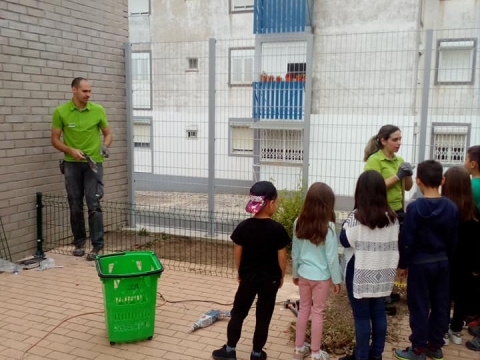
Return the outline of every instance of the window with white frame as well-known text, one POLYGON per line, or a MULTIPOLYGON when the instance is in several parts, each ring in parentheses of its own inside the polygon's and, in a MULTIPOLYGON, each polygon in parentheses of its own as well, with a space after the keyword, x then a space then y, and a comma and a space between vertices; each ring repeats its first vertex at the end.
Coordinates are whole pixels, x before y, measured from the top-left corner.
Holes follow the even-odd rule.
POLYGON ((254 131, 248 123, 230 123, 230 153, 236 155, 253 155, 254 139, 254 131))
POLYGON ((133 109, 151 109, 151 101, 152 97, 151 90, 151 52, 132 52, 132 93, 133 109))
POLYGON ((130 15, 148 15, 150 12, 150 0, 128 0, 128 10, 130 15))
POLYGON ((267 162, 298 163, 303 163, 303 130, 281 129, 260 129, 260 161, 267 162))
POLYGON ((468 126, 460 126, 456 125, 452 126, 448 125, 438 125, 433 127, 433 154, 432 158, 440 162, 445 165, 461 165, 464 163, 467 146, 468 132, 468 126))
POLYGON ((437 63, 435 84, 448 84, 452 85, 459 84, 474 84, 474 77, 476 57, 476 49, 477 39, 438 39, 437 54, 437 63))
POLYGON ((151 149, 151 119, 134 119, 133 132, 133 138, 134 148, 143 149, 151 149))
POLYGON ((238 12, 252 12, 254 8, 254 0, 230 0, 230 11, 231 13, 238 12))
POLYGON ((247 48, 230 48, 229 53, 229 82, 230 86, 251 86, 253 81, 254 52, 254 47, 249 47, 247 48))

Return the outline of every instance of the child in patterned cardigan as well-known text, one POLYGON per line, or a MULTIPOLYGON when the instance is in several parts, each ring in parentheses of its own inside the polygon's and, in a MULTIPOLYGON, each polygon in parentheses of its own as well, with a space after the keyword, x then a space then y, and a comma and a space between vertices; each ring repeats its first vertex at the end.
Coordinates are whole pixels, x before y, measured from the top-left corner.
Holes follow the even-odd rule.
POLYGON ((353 313, 355 326, 356 342, 354 353, 341 358, 339 360, 381 360, 385 345, 387 326, 385 307, 385 299, 392 291, 399 258, 398 243, 399 224, 396 213, 392 210, 387 201, 385 180, 377 171, 368 170, 361 174, 356 184, 354 209, 344 223, 340 236, 340 242, 346 248, 344 253, 346 266, 344 270, 346 287, 353 313))

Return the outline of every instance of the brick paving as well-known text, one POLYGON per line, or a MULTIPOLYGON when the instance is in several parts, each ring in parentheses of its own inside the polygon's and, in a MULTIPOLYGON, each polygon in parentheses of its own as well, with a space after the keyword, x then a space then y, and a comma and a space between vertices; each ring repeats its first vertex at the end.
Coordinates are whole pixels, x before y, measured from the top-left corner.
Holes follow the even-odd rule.
MULTIPOLYGON (((159 296, 157 302, 154 339, 128 343, 109 344, 104 317, 103 285, 92 262, 70 256, 54 254, 46 254, 55 259, 57 265, 63 265, 63 268, 54 268, 43 271, 25 270, 18 275, 7 273, 0 274, 0 292, 1 296, 0 325, 0 359, 37 360, 85 360, 89 359, 102 360, 125 359, 131 360, 176 359, 184 360, 199 359, 211 359, 211 351, 223 345, 225 341, 227 320, 221 320, 209 327, 187 334, 189 327, 203 312, 212 308, 229 309, 237 286, 235 279, 202 275, 166 269, 159 280, 158 287, 159 296)), ((266 347, 269 359, 288 360, 292 358, 293 344, 289 341, 288 326, 295 318, 292 312, 283 308, 283 300, 298 298, 297 288, 291 283, 291 279, 286 279, 285 285, 279 292, 277 299, 279 303, 276 307, 266 347)), ((246 320, 241 340, 237 347, 238 360, 249 360, 254 322, 253 310, 246 320)), ((469 351, 465 346, 451 345, 444 348, 445 360, 480 360, 480 352, 469 351)), ((407 319, 403 319, 399 344, 387 344, 383 359, 393 359, 393 348, 406 346, 409 333, 407 319)), ((465 331, 465 339, 471 338, 465 331)), ((332 360, 338 357, 331 355, 332 360)))

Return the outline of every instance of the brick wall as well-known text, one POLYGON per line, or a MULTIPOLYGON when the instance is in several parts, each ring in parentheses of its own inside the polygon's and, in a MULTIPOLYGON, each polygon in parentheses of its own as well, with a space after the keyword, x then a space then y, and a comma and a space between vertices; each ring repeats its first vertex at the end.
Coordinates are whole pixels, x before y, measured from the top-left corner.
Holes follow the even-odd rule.
POLYGON ((127 193, 125 75, 124 64, 124 44, 128 38, 127 0, 104 0, 100 1, 82 0, 0 0, 0 212, 12 256, 14 260, 33 255, 36 247, 36 220, 35 197, 36 192, 61 194, 65 192, 63 178, 58 169, 58 162, 63 156, 50 145, 51 114, 57 105, 71 98, 70 83, 75 76, 87 77, 92 83, 92 101, 99 102, 105 107, 114 139, 110 157, 104 164, 106 192, 105 199, 126 202, 127 193))

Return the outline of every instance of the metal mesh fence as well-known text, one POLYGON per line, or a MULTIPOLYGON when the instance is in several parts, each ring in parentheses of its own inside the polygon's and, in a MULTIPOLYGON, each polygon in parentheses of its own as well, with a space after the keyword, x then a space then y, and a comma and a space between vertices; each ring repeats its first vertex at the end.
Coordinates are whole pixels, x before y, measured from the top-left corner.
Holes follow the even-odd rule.
MULTIPOLYGON (((227 240, 235 225, 247 216, 244 210, 249 188, 257 180, 270 180, 281 190, 294 190, 317 181, 324 181, 332 187, 337 197, 337 210, 350 210, 356 180, 363 169, 363 150, 368 140, 385 124, 396 124, 402 131, 402 145, 398 154, 414 165, 423 160, 432 158, 442 162, 445 168, 463 165, 467 147, 480 143, 480 81, 478 40, 480 29, 440 30, 288 36, 273 35, 244 39, 213 39, 195 42, 131 44, 128 63, 133 79, 127 86, 132 110, 129 140, 132 152, 130 193, 135 195, 131 205, 104 202, 107 250, 112 251, 159 246, 154 249, 166 265, 229 274, 232 266, 231 241, 227 240), (225 263, 211 262, 215 258, 229 259, 225 263), (168 251, 167 243, 177 246, 168 251)), ((62 199, 45 197, 46 246, 50 249, 69 251, 68 205, 62 199)), ((415 187, 405 195, 407 200, 418 195, 415 187)))
POLYGON ((0 218, 0 259, 8 260, 11 261, 11 255, 4 229, 3 224, 1 217, 0 218))
MULTIPOLYGON (((368 140, 385 124, 395 124, 401 128, 403 138, 399 155, 413 164, 432 158, 441 161, 445 167, 461 165, 467 148, 480 142, 478 47, 479 29, 440 30, 308 35, 293 37, 272 35, 248 39, 218 39, 200 42, 132 44, 133 69, 139 66, 135 55, 141 45, 152 54, 148 64, 151 81, 140 89, 133 79, 133 103, 143 103, 139 99, 151 98, 151 107, 140 110, 135 105, 132 120, 134 157, 132 190, 138 199, 160 197, 157 192, 175 192, 176 205, 169 201, 170 206, 217 210, 223 194, 230 194, 236 203, 232 208, 242 214, 245 197, 236 198, 232 195, 246 195, 250 186, 257 180, 272 180, 279 189, 297 189, 302 182, 324 181, 332 186, 339 200, 340 211, 351 208, 355 182, 363 167, 363 150, 368 140), (148 124, 148 145, 138 143, 142 120, 148 124), (193 192, 207 195, 193 204, 189 200, 193 192)), ((416 196, 416 187, 406 194, 407 199, 416 196)))
MULTIPOLYGON (((138 250, 153 250, 166 268, 229 277, 235 274, 233 255, 233 242, 228 238, 235 226, 243 219, 228 213, 217 213, 212 215, 205 211, 200 210, 167 212, 160 210, 154 206, 141 206, 124 203, 108 201, 102 201, 105 233, 104 238, 105 244, 104 253, 138 250), (210 226, 216 227, 216 236, 208 236, 210 226), (133 222, 138 227, 130 227, 133 222)), ((43 251, 70 255, 74 248, 72 244, 72 235, 69 222, 69 208, 65 196, 43 195, 42 201, 43 209, 43 219, 42 223, 44 236, 43 251)), ((90 248, 89 236, 87 231, 86 251, 90 248)))
MULTIPOLYGON (((314 96, 312 100, 310 178, 321 180, 333 185, 336 194, 351 196, 357 176, 363 169, 363 150, 369 138, 375 134, 382 125, 390 123, 399 126, 402 131, 402 144, 399 153, 405 160, 414 164, 427 159, 435 159, 441 161, 445 167, 463 165, 466 147, 480 143, 480 121, 478 62, 478 48, 476 44, 480 29, 465 29, 416 32, 376 33, 328 35, 315 37, 314 64, 313 79, 314 96)), ((416 195, 416 189, 412 189, 406 198, 416 195)))

